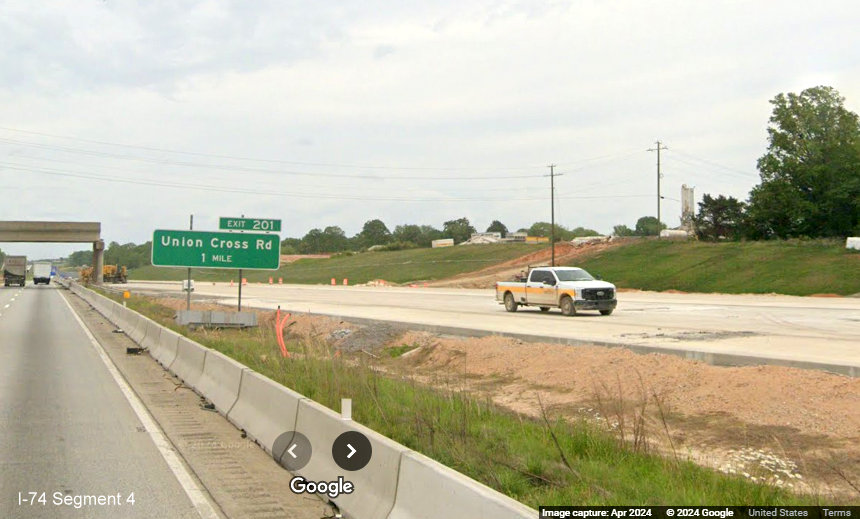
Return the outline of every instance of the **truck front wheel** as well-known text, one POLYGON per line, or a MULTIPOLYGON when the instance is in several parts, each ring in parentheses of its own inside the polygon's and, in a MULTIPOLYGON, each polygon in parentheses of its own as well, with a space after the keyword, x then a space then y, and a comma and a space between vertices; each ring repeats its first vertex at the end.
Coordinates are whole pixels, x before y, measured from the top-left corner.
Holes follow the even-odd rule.
POLYGON ((504 303, 505 309, 509 312, 516 312, 518 308, 518 304, 515 300, 511 292, 507 292, 504 297, 504 303))
POLYGON ((563 296, 560 302, 560 306, 562 314, 566 316, 573 316, 576 312, 573 300, 568 296, 563 296))

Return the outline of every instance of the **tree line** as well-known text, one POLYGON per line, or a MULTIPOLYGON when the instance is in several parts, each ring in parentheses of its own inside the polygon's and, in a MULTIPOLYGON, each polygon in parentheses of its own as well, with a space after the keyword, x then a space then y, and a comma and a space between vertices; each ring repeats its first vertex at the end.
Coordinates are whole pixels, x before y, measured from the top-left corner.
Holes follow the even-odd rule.
POLYGON ((844 98, 833 87, 819 86, 804 90, 800 93, 779 94, 769 102, 774 106, 768 129, 768 150, 757 162, 761 182, 753 188, 746 201, 720 195, 704 194, 694 221, 698 238, 707 240, 728 239, 732 240, 810 237, 843 237, 860 235, 860 118, 844 107, 844 98))
MULTIPOLYGON (((104 253, 104 264, 125 266, 129 268, 137 268, 143 266, 151 265, 151 252, 152 242, 149 241, 139 245, 132 243, 121 244, 115 242, 110 242, 104 253)), ((72 266, 87 266, 92 264, 92 250, 82 250, 71 253, 66 261, 67 265, 72 266)))
MULTIPOLYGON (((323 229, 313 228, 301 238, 285 238, 281 243, 281 254, 314 254, 364 251, 372 247, 376 250, 398 250, 414 248, 430 248, 433 240, 451 237, 456 244, 467 241, 477 230, 466 217, 445 221, 441 230, 429 225, 404 224, 396 226, 392 232, 379 218, 366 221, 360 232, 350 238, 339 226, 328 226, 323 229)), ((122 265, 132 268, 150 265, 152 242, 148 241, 142 244, 110 242, 104 253, 104 263, 122 265)), ((571 228, 556 224, 556 241, 569 240, 576 236, 597 236, 597 231, 581 227, 571 228)), ((92 264, 92 250, 82 250, 71 253, 65 262, 71 266, 87 266, 92 264)), ((550 236, 551 224, 546 222, 537 222, 528 228, 518 229, 532 236, 550 236)), ((485 232, 498 232, 505 238, 509 232, 507 226, 495 219, 485 232)))
MULTIPOLYGON (((360 232, 350 238, 339 226, 329 226, 322 229, 316 228, 312 229, 301 238, 287 238, 282 241, 282 254, 307 254, 334 253, 366 250, 372 247, 376 250, 396 250, 431 247, 432 241, 445 238, 453 239, 455 244, 467 241, 477 230, 466 217, 445 221, 441 230, 429 225, 404 224, 395 226, 392 232, 381 219, 373 219, 365 222, 360 232)), ((571 229, 556 224, 556 240, 569 240, 576 236, 589 236, 598 235, 596 231, 580 227, 571 229)), ((528 228, 521 228, 517 232, 526 232, 531 236, 549 236, 552 229, 551 224, 546 222, 537 222, 528 228)), ((508 227, 499 220, 494 220, 484 232, 498 232, 504 239, 509 233, 508 227)))

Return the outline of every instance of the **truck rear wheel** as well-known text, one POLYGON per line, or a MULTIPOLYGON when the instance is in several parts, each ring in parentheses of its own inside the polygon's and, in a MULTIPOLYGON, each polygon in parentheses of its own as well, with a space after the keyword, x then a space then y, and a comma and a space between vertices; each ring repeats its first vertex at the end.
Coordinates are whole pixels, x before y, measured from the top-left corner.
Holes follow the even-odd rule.
POLYGON ((541 306, 540 309, 541 312, 548 312, 550 309, 550 307, 545 306, 541 306))
POLYGON ((606 316, 611 315, 613 311, 613 309, 607 309, 605 310, 600 310, 600 314, 606 316))
POLYGON ((516 312, 518 308, 518 304, 515 300, 511 292, 507 292, 504 297, 504 303, 505 309, 509 312, 516 312))
POLYGON ((576 311, 573 301, 570 296, 563 296, 560 302, 560 306, 562 314, 566 316, 571 316, 575 315, 576 311))

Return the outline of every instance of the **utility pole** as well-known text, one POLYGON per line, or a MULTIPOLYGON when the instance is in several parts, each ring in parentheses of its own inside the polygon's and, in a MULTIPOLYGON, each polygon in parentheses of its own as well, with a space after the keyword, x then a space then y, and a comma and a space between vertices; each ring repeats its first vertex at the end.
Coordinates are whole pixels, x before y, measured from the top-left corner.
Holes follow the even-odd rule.
POLYGON ((661 150, 667 150, 667 146, 662 146, 661 141, 657 140, 656 143, 656 148, 647 149, 647 151, 657 151, 657 222, 658 220, 657 228, 658 236, 659 236, 661 225, 661 176, 661 150))
POLYGON ((551 266, 555 266, 555 230, 554 207, 554 176, 562 176, 562 174, 554 175, 554 170, 555 164, 550 164, 548 167, 550 168, 551 190, 551 266))

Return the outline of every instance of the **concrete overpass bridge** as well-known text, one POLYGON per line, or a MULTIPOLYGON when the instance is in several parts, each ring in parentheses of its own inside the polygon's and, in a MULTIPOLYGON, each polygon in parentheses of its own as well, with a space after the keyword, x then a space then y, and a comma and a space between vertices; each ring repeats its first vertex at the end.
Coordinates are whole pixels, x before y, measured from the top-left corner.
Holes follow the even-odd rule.
POLYGON ((7 242, 31 242, 66 243, 93 243, 93 265, 94 281, 99 284, 103 282, 104 242, 100 236, 101 222, 60 222, 38 221, 0 221, 0 243, 7 242))

